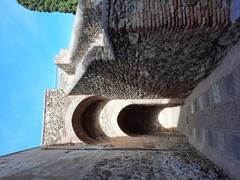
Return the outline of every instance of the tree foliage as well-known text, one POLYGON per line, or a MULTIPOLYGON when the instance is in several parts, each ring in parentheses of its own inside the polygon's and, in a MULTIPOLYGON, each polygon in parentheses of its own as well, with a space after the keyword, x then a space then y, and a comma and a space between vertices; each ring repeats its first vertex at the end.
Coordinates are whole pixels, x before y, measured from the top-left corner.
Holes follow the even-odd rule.
POLYGON ((58 12, 67 13, 71 13, 75 14, 78 1, 79 0, 17 0, 17 2, 26 8, 34 11, 45 12, 58 12))

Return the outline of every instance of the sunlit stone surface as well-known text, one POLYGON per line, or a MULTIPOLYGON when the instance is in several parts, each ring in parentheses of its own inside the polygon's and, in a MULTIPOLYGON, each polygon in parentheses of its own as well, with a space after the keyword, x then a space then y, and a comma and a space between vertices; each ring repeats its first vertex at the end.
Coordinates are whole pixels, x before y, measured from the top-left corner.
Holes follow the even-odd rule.
POLYGON ((45 94, 42 139, 42 144, 41 148, 18 153, 0 158, 0 178, 13 179, 86 179, 165 179, 169 180, 182 179, 240 179, 240 173, 240 41, 240 0, 234 0, 84 0, 80 0, 78 6, 69 48, 61 50, 55 58, 55 62, 58 67, 58 88, 53 90, 47 90, 45 94))

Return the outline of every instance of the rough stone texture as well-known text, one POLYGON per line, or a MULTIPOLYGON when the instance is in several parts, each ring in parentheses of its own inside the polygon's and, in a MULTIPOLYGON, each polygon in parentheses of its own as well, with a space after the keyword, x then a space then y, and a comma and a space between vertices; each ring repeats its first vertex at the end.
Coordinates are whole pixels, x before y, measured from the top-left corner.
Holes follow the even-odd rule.
POLYGON ((230 1, 217 1, 213 0, 207 1, 202 1, 198 0, 193 6, 180 0, 176 1, 159 1, 155 0, 147 1, 143 0, 139 1, 133 1, 115 0, 113 1, 105 1, 104 10, 103 23, 109 46, 108 51, 113 54, 114 59, 109 59, 106 52, 102 51, 103 55, 99 59, 99 52, 102 48, 101 47, 89 49, 89 53, 82 60, 78 65, 76 74, 71 86, 65 91, 73 95, 80 94, 92 94, 108 96, 114 98, 155 98, 164 97, 168 98, 185 97, 191 93, 192 89, 214 69, 232 46, 239 41, 240 33, 240 27, 236 7, 231 7, 230 1), (235 13, 235 18, 231 15, 235 13))
MULTIPOLYGON (((189 142, 215 163, 221 167, 234 179, 239 179, 240 159, 239 151, 240 147, 240 130, 239 115, 240 107, 239 94, 240 84, 239 79, 240 75, 239 52, 240 25, 239 0, 230 1, 226 0, 217 1, 213 0, 168 0, 164 1, 156 0, 106 0, 102 1, 80 1, 75 24, 69 50, 66 56, 60 56, 56 63, 66 72, 74 77, 71 81, 62 73, 62 86, 67 96, 61 91, 47 92, 43 137, 43 145, 49 145, 71 143, 77 138, 87 143, 100 143, 102 151, 88 152, 79 150, 77 146, 45 146, 46 149, 59 150, 63 148, 69 149, 66 154, 49 162, 45 161, 41 164, 29 164, 29 170, 23 165, 24 170, 15 164, 2 163, 4 167, 13 167, 11 172, 0 172, 10 178, 54 177, 60 179, 70 178, 75 179, 127 179, 178 179, 192 178, 201 179, 227 179, 222 172, 207 160, 201 157, 191 148, 173 149, 173 145, 187 139, 176 134, 166 135, 155 133, 152 121, 146 121, 145 117, 140 112, 137 120, 132 114, 133 109, 128 110, 132 124, 123 121, 127 130, 131 132, 131 125, 137 130, 147 128, 148 133, 143 132, 140 137, 109 137, 105 130, 111 134, 113 130, 118 129, 117 118, 120 108, 115 111, 107 109, 110 98, 136 99, 141 98, 187 98, 180 111, 178 129, 189 138, 189 142), (126 151, 122 153, 118 148, 131 148, 136 151, 126 151), (143 123, 135 127, 138 119, 143 123), (72 97, 68 95, 83 95, 87 95, 72 97), (172 142, 163 149, 167 142, 172 142), (100 46, 96 46, 96 42, 100 42, 100 46), (56 167, 60 172, 56 174, 56 167), (106 146, 108 151, 103 151, 106 146), (142 150, 147 147, 147 151, 142 150)), ((149 117, 155 120, 156 111, 149 109, 149 117)), ((128 135, 139 135, 138 131, 133 133, 128 135)), ((125 134, 122 130, 114 134, 121 133, 125 134)))
POLYGON ((66 98, 64 92, 61 90, 47 90, 45 93, 45 100, 44 111, 43 124, 42 141, 42 145, 48 145, 61 144, 65 143, 69 141, 67 136, 65 127, 64 116, 65 108, 68 106, 69 102, 69 98, 66 98))
POLYGON ((76 18, 71 38, 69 50, 67 52, 64 58, 59 58, 55 59, 55 63, 67 73, 71 75, 75 73, 75 69, 77 65, 82 59, 86 54, 89 48, 96 42, 98 43, 100 37, 102 32, 101 17, 102 12, 101 7, 101 2, 100 0, 94 1, 90 1, 80 0, 77 7, 76 18))
POLYGON ((189 0, 195 4, 189 5, 186 0, 169 0, 165 1, 153 0, 133 0, 129 1, 123 0, 108 1, 110 10, 109 15, 109 28, 117 30, 126 29, 126 31, 138 32, 139 31, 152 31, 157 30, 161 27, 163 35, 166 34, 165 38, 172 37, 179 33, 180 34, 186 30, 195 28, 200 27, 220 27, 225 26, 229 23, 229 19, 231 4, 232 3, 226 0, 220 1, 214 1, 210 0, 208 1, 196 0, 189 0))
POLYGON ((185 105, 181 108, 178 126, 178 130, 189 137, 189 142, 193 145, 215 163, 225 169, 226 172, 234 179, 239 179, 240 175, 239 171, 240 167, 240 155, 239 157, 240 147, 240 103, 239 81, 240 73, 240 55, 239 51, 240 47, 240 43, 236 43, 238 44, 232 48, 224 59, 222 64, 206 79, 199 84, 194 90, 192 94, 186 99, 185 105), (203 102, 199 102, 201 98, 203 102))
POLYGON ((83 179, 108 179, 112 180, 119 179, 146 179, 150 180, 159 179, 164 179, 168 180, 177 179, 190 179, 194 177, 194 179, 228 179, 221 171, 213 166, 208 160, 204 159, 200 159, 199 155, 195 151, 191 151, 187 153, 177 152, 143 152, 139 151, 133 152, 126 152, 122 152, 121 157, 111 154, 112 153, 107 153, 104 158, 96 163, 93 170, 85 175, 83 179))
POLYGON ((141 150, 72 150, 71 149, 45 150, 36 149, 2 157, 0 159, 0 178, 3 179, 52 179, 67 179, 71 180, 78 179, 110 179, 114 180, 119 179, 164 179, 168 180, 177 179, 188 179, 188 178, 212 180, 219 179, 228 179, 221 169, 215 166, 208 160, 199 154, 187 144, 180 144, 171 150, 157 150, 153 151, 141 150))

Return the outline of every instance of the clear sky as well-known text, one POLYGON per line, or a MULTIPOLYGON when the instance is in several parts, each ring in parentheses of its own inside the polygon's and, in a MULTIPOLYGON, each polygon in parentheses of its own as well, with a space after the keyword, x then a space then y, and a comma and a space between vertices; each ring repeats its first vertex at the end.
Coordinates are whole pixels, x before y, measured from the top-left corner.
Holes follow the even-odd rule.
POLYGON ((4 155, 13 152, 33 147, 39 146, 41 141, 42 116, 43 108, 43 98, 45 89, 51 89, 55 88, 56 71, 56 67, 53 62, 54 56, 58 53, 60 48, 67 48, 69 43, 74 16, 70 14, 50 13, 43 13, 33 12, 22 7, 14 0, 0 0, 0 87, 0 155, 4 155))

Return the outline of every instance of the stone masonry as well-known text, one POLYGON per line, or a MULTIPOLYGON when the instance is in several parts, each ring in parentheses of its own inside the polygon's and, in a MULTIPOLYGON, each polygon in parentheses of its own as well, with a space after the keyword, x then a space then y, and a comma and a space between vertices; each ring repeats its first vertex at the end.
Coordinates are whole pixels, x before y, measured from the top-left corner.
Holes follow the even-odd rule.
MULTIPOLYGON (((239 21, 238 16, 234 18, 235 7, 233 7, 229 1, 197 1, 192 3, 180 0, 166 1, 153 0, 149 1, 132 1, 117 0, 113 1, 103 1, 102 9, 104 45, 106 47, 94 47, 90 49, 85 57, 81 59, 76 69, 76 73, 71 85, 67 87, 65 92, 72 95, 85 94, 93 94, 106 96, 114 98, 185 98, 202 79, 206 78, 221 61, 228 51, 239 39, 239 21), (102 58, 98 56, 102 52, 102 58), (111 54, 111 57, 105 55, 111 54)), ((74 54, 79 51, 68 50, 74 54)))
POLYGON ((58 88, 51 90, 47 90, 45 94, 42 137, 42 143, 40 147, 0 157, 0 179, 113 179, 164 179, 168 180, 179 179, 236 180, 240 179, 240 68, 240 0, 79 0, 69 48, 61 50, 54 60, 58 68, 58 88))

